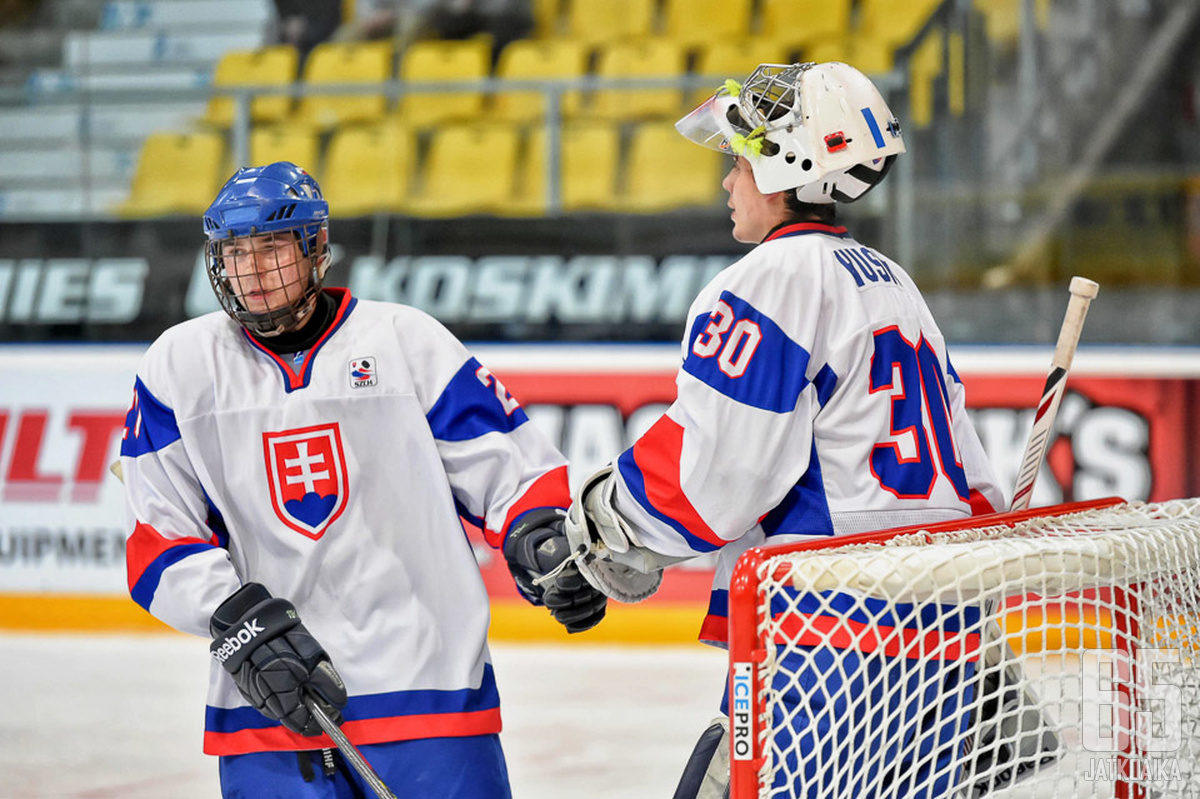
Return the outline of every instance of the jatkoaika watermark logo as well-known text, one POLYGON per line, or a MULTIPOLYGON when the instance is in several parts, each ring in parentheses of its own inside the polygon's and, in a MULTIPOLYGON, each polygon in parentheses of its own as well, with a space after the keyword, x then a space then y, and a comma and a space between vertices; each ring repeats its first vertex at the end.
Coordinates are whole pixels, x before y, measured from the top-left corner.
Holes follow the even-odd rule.
POLYGON ((1087 649, 1082 664, 1082 741, 1084 749, 1094 756, 1081 760, 1082 779, 1102 782, 1177 783, 1183 780, 1178 754, 1184 742, 1182 679, 1185 671, 1195 667, 1187 666, 1180 650, 1175 648, 1140 648, 1135 654, 1123 649, 1087 649))

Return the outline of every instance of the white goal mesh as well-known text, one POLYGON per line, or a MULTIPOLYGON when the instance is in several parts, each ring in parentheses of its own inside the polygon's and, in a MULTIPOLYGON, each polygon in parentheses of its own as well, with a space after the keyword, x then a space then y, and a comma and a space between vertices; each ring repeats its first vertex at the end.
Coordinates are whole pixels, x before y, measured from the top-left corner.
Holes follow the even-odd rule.
POLYGON ((1072 505, 988 519, 987 527, 945 525, 864 537, 876 541, 846 545, 838 540, 746 553, 731 588, 731 717, 733 796, 819 799, 894 799, 950 797, 1200 797, 1200 499, 1154 504, 1133 503, 1076 511, 1072 505))

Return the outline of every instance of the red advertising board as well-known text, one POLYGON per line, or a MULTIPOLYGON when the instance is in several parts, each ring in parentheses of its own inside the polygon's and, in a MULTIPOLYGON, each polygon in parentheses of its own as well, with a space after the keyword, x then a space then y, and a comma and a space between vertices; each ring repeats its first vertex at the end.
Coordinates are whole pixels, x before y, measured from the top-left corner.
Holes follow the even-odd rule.
MULTIPOLYGON (((55 606, 46 596, 64 597, 53 627, 139 626, 128 617, 146 615, 125 597, 123 540, 125 523, 122 491, 104 468, 117 454, 124 414, 141 348, 0 348, 0 390, 0 627, 35 627, 55 606)), ((1159 500, 1200 494, 1200 353, 1169 350, 1080 352, 1058 415, 1057 434, 1034 496, 1034 505, 1117 496, 1132 500, 1159 500)), ((472 348, 571 460, 573 481, 579 481, 624 450, 659 417, 675 396, 674 376, 680 357, 676 347, 482 347, 472 348)), ((1050 359, 1048 350, 956 349, 954 363, 968 390, 968 408, 1002 486, 1012 486, 1050 359)), ((693 640, 704 615, 711 576, 710 559, 671 567, 658 595, 639 606, 612 608, 607 622, 584 636, 593 640, 693 640)), ((566 637, 543 610, 530 608, 518 597, 501 555, 473 536, 485 582, 494 599, 493 634, 501 638, 566 637)))

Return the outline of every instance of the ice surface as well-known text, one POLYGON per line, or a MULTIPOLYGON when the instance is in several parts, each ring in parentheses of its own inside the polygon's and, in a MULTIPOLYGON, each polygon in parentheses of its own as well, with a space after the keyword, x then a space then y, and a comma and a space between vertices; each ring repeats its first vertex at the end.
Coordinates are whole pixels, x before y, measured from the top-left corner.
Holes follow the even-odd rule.
MULTIPOLYGON (((180 636, 68 636, 0 635, 0 798, 9 799, 215 799, 219 796, 215 759, 200 752, 209 654, 205 640, 180 636)), ((508 760, 515 799, 557 799, 564 796, 605 799, 668 799, 696 739, 718 711, 726 654, 699 644, 663 647, 593 645, 583 643, 551 646, 492 644, 505 728, 501 738, 508 760)))

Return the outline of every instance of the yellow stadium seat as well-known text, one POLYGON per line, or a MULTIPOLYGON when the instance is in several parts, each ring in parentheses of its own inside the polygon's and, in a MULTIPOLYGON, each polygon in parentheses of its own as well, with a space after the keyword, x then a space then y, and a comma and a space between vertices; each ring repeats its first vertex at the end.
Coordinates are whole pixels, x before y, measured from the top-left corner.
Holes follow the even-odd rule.
POLYGON ((753 37, 755 38, 710 43, 698 49, 694 71, 698 75, 714 78, 716 82, 713 86, 714 92, 724 78, 733 78, 740 81, 746 77, 761 63, 786 63, 789 55, 786 46, 776 40, 753 37))
POLYGON ((803 60, 819 62, 840 61, 850 64, 868 75, 882 74, 891 70, 893 66, 893 46, 864 35, 855 35, 842 38, 833 38, 803 46, 801 54, 803 60))
MULTIPOLYGON (((585 46, 578 42, 562 39, 549 40, 518 40, 511 43, 501 52, 496 71, 496 78, 519 80, 533 80, 545 78, 564 79, 578 79, 586 75, 588 55, 585 46)), ((513 122, 532 122, 541 118, 545 110, 545 97, 541 92, 533 91, 498 92, 493 99, 494 119, 513 122)), ((560 113, 569 116, 578 112, 580 99, 578 92, 561 93, 560 113)))
MULTIPOLYGON (((296 81, 298 66, 298 52, 288 44, 255 50, 228 50, 216 64, 212 81, 213 87, 284 86, 296 81)), ((282 94, 258 97, 252 100, 250 106, 252 122, 277 121, 286 117, 291 108, 292 97, 282 94)), ((209 100, 205 120, 218 126, 227 127, 232 124, 234 115, 234 99, 227 96, 214 96, 209 100)))
MULTIPOLYGON (((985 16, 985 28, 987 37, 995 43, 1010 47, 1016 45, 1020 36, 1022 0, 974 0, 973 6, 985 16)), ((1043 30, 1048 25, 1049 0, 1035 0, 1035 24, 1043 30)))
POLYGON ((733 41, 714 42, 699 48, 694 69, 695 74, 710 79, 710 84, 694 92, 687 105, 694 106, 713 94, 722 84, 724 79, 731 78, 741 82, 762 63, 786 63, 788 59, 787 48, 777 41, 753 38, 733 41))
POLYGON ((966 112, 967 98, 966 73, 966 55, 964 38, 960 32, 953 31, 948 34, 947 41, 947 63, 948 67, 947 84, 947 98, 950 111, 956 116, 961 116, 966 112))
POLYGON ((744 38, 748 35, 751 21, 752 0, 666 0, 664 10, 664 35, 689 47, 705 43, 744 38))
POLYGON ((304 68, 304 82, 309 86, 324 84, 374 84, 375 91, 362 94, 305 95, 300 99, 297 116, 300 120, 323 129, 346 123, 380 121, 386 112, 387 100, 380 85, 392 78, 393 49, 390 42, 325 42, 316 46, 310 54, 304 68))
POLYGON ((624 208, 632 211, 652 213, 680 208, 709 205, 715 202, 720 189, 721 167, 728 159, 715 152, 697 145, 680 136, 670 123, 652 122, 640 125, 633 134, 625 174, 624 208))
POLYGON ((910 43, 942 2, 942 0, 906 0, 900 3, 893 0, 865 0, 860 6, 857 31, 878 41, 885 42, 893 48, 910 43))
POLYGON ((493 123, 476 122, 447 125, 434 130, 423 166, 419 189, 410 204, 411 211, 418 216, 441 217, 502 212, 513 197, 518 157, 519 137, 515 127, 493 123))
POLYGON ((339 128, 332 136, 328 146, 321 184, 328 200, 332 217, 357 216, 380 212, 404 210, 407 206, 413 169, 416 162, 415 138, 411 130, 393 117, 384 122, 362 126, 339 128))
MULTIPOLYGON (((760 35, 781 41, 793 46, 804 45, 846 35, 850 32, 851 0, 761 0, 760 18, 761 22, 760 35)), ((899 4, 908 0, 894 0, 899 4)))
MULTIPOLYGON (((579 122, 566 125, 560 138, 560 202, 564 211, 609 210, 617 207, 616 182, 620 159, 620 140, 618 128, 612 124, 579 122)), ((531 132, 519 177, 516 197, 507 210, 510 214, 539 215, 546 212, 548 200, 547 183, 547 138, 545 126, 537 126, 531 132)))
POLYGON ((128 200, 117 209, 120 216, 131 218, 142 218, 177 214, 200 215, 210 205, 226 175, 222 173, 225 146, 223 136, 213 132, 183 133, 159 132, 148 135, 140 152, 128 200))
POLYGON ((653 34, 656 13, 655 0, 566 0, 569 4, 566 13, 566 36, 589 45, 593 45, 620 40, 642 38, 653 34))
POLYGON ((532 12, 534 23, 533 35, 538 38, 552 38, 559 35, 561 24, 561 0, 532 0, 532 12))
MULTIPOLYGON (((662 39, 652 39, 635 42, 617 42, 600 49, 596 71, 597 77, 614 79, 677 78, 686 73, 686 55, 683 47, 673 41, 662 39)), ((658 116, 677 116, 681 110, 682 92, 674 88, 656 88, 652 89, 598 89, 584 112, 600 118, 626 120, 658 116)))
POLYGON ((939 32, 924 39, 913 53, 909 65, 909 81, 910 121, 913 126, 919 128, 928 126, 933 120, 934 112, 934 81, 943 73, 943 39, 939 32))
MULTIPOLYGON (((412 43, 402 56, 399 67, 399 77, 404 82, 481 81, 488 77, 491 61, 491 43, 485 36, 466 40, 423 40, 412 43)), ((484 96, 481 89, 468 91, 419 92, 401 98, 399 109, 405 123, 415 128, 428 127, 446 122, 476 118, 481 114, 484 96)))
POLYGON ((311 173, 316 173, 320 150, 318 134, 310 129, 293 125, 275 125, 255 128, 251 133, 249 143, 249 165, 262 165, 282 161, 289 161, 298 165, 311 173))

